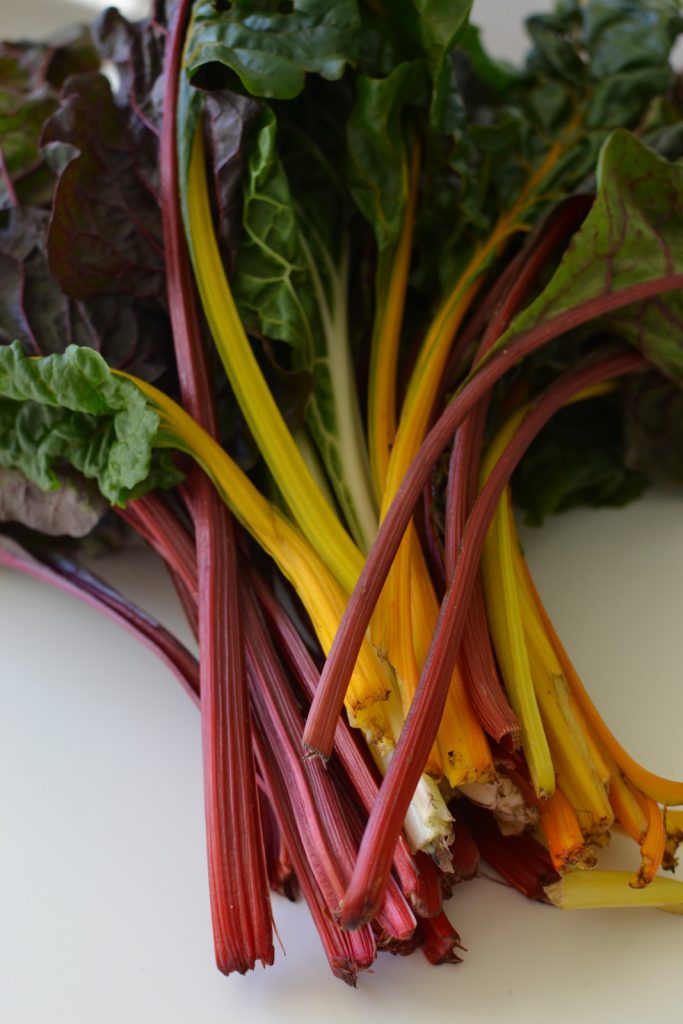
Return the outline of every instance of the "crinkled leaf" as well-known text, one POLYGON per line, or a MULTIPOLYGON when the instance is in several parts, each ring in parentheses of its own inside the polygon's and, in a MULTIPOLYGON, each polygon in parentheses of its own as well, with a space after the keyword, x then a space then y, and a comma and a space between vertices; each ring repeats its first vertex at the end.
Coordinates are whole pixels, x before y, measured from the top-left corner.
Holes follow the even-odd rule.
POLYGON ((276 146, 277 126, 271 111, 265 111, 251 151, 244 187, 243 234, 236 271, 232 281, 232 288, 246 326, 270 338, 285 341, 312 352, 316 335, 320 333, 319 316, 311 279, 311 267, 302 241, 297 214, 287 177, 278 155, 276 146))
POLYGON ((10 208, 17 204, 49 205, 54 183, 53 175, 44 163, 40 147, 40 139, 44 123, 58 105, 59 90, 67 76, 96 69, 100 61, 85 29, 73 29, 43 44, 23 43, 0 43, 0 210, 10 208))
POLYGON ((585 38, 592 55, 591 66, 592 76, 597 82, 612 75, 648 65, 664 64, 668 59, 673 38, 683 29, 679 0, 594 0, 586 6, 583 17, 585 38))
POLYGON ((272 112, 266 109, 252 152, 244 186, 243 237, 232 282, 233 292, 245 324, 261 335, 288 343, 291 367, 311 375, 312 387, 305 415, 350 528, 365 545, 370 528, 363 521, 374 522, 374 508, 369 498, 369 476, 348 337, 348 228, 346 222, 346 201, 332 163, 333 156, 304 134, 294 136, 284 148, 298 188, 295 197, 277 148, 277 126, 272 112))
POLYGON ((57 472, 66 462, 87 478, 96 480, 103 495, 113 503, 124 504, 130 499, 157 487, 175 485, 181 477, 166 454, 151 458, 160 420, 138 388, 129 381, 115 376, 101 357, 91 349, 70 346, 64 354, 33 361, 25 356, 19 342, 0 348, 0 467, 18 469, 44 490, 59 486, 57 472))
POLYGON ((0 220, 0 344, 7 344, 17 337, 36 354, 61 353, 68 344, 86 345, 100 352, 110 366, 127 370, 150 381, 158 380, 172 364, 167 316, 161 307, 139 301, 127 293, 118 292, 77 300, 65 294, 49 270, 46 248, 49 214, 41 209, 13 209, 0 220))
POLYGON ((130 22, 114 7, 106 8, 94 23, 92 31, 94 42, 103 58, 112 62, 118 71, 119 83, 116 95, 117 105, 127 111, 132 131, 159 133, 163 107, 163 67, 167 19, 163 4, 157 4, 157 9, 152 17, 136 22, 130 22))
POLYGON ((593 171, 600 147, 611 129, 639 126, 650 119, 650 110, 675 84, 669 56, 680 30, 677 3, 648 3, 625 0, 605 5, 604 0, 566 1, 551 14, 536 15, 527 23, 534 44, 523 73, 512 76, 503 89, 497 89, 487 62, 477 58, 467 31, 457 49, 441 128, 453 141, 445 164, 432 168, 432 200, 418 222, 420 284, 434 289, 435 277, 446 288, 461 271, 478 241, 484 240, 501 214, 511 209, 523 193, 518 224, 530 224, 547 204, 585 184, 593 171), (629 58, 618 57, 613 47, 614 19, 603 16, 606 6, 619 10, 619 32, 629 39, 629 58))
POLYGON ((213 196, 216 213, 217 234, 228 268, 233 266, 241 235, 242 207, 241 187, 247 153, 247 145, 261 106, 254 100, 226 90, 211 90, 204 94, 205 123, 209 144, 207 157, 213 180, 213 196))
MULTIPOLYGON (((37 204, 46 204, 51 196, 54 180, 48 169, 43 166, 43 159, 39 143, 44 123, 57 107, 56 97, 49 91, 42 91, 42 95, 35 95, 29 98, 17 97, 17 104, 13 109, 2 103, 4 108, 0 114, 0 134, 5 175, 0 176, 0 208, 5 209, 15 205, 15 201, 25 201, 28 195, 37 204)), ((6 99, 6 95, 0 95, 0 102, 6 99)))
POLYGON ((380 250, 394 243, 400 234, 409 188, 408 142, 410 129, 404 116, 407 106, 424 100, 426 92, 426 69, 422 62, 401 63, 385 78, 360 77, 357 82, 357 99, 347 125, 349 177, 350 187, 356 203, 372 226, 380 250))
MULTIPOLYGON (((519 334, 584 303, 613 291, 625 291, 633 285, 683 272, 683 224, 679 215, 683 205, 683 166, 668 163, 626 131, 620 130, 611 135, 602 150, 598 171, 598 192, 591 211, 574 237, 561 263, 543 292, 513 323, 497 344, 505 345, 519 334)), ((636 346, 669 377, 683 387, 683 302, 680 291, 665 293, 614 314, 603 321, 605 329, 636 346)))
POLYGON ((332 81, 341 78, 347 65, 356 63, 358 49, 359 17, 355 0, 294 0, 288 11, 276 0, 262 0, 257 5, 247 0, 237 0, 228 7, 201 0, 195 7, 191 32, 187 48, 187 65, 192 78, 209 65, 222 65, 240 80, 245 90, 253 96, 291 99, 303 89, 306 73, 316 73, 332 81))
POLYGON ((0 522, 17 522, 29 528, 51 536, 68 536, 80 539, 90 533, 102 518, 108 507, 97 488, 75 475, 68 476, 60 475, 58 490, 44 491, 17 469, 0 469, 0 522))
POLYGON ((124 290, 137 298, 165 303, 165 283, 161 222, 157 198, 156 144, 142 149, 127 130, 125 117, 113 102, 109 82, 99 74, 74 77, 65 85, 60 108, 46 124, 43 139, 45 147, 58 147, 62 168, 56 188, 48 239, 50 269, 66 293, 77 299, 124 290))

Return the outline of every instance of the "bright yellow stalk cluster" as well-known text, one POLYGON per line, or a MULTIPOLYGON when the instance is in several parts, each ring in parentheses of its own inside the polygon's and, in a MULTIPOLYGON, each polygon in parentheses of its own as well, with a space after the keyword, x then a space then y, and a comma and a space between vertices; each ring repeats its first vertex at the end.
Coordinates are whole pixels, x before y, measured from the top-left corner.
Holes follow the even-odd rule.
MULTIPOLYGON (((234 302, 217 245, 209 201, 201 132, 196 130, 189 171, 188 194, 189 236, 202 303, 219 353, 243 413, 292 516, 316 555, 315 564, 327 569, 322 578, 344 593, 344 604, 363 567, 363 556, 322 494, 277 407, 255 359, 234 302)), ((368 729, 367 716, 358 710, 372 706, 371 734, 391 744, 396 739, 412 698, 419 674, 414 655, 410 611, 404 618, 398 613, 380 621, 391 622, 391 629, 372 630, 372 641, 379 656, 373 673, 366 672, 369 688, 365 697, 358 687, 347 701, 354 722, 368 729), (397 716, 392 695, 398 680, 401 714, 397 716), (380 692, 387 703, 384 709, 380 703, 380 692)), ((448 708, 448 744, 443 761, 454 768, 447 774, 451 784, 493 774, 487 742, 458 677, 448 708)), ((405 292, 414 206, 413 199, 394 266, 399 279, 389 289, 387 317, 383 333, 381 366, 377 378, 386 379, 386 354, 391 347, 395 367, 401 316, 397 307, 405 292)), ((415 616, 422 626, 419 635, 428 640, 436 622, 438 606, 425 569, 416 603, 421 612, 415 616)), ((426 768, 436 779, 444 775, 441 759, 436 753, 426 768)), ((291 580, 292 568, 283 568, 272 544, 257 537, 291 580)), ((333 635, 326 627, 319 632, 323 649, 327 652, 333 635)), ((385 425, 382 442, 375 442, 375 451, 381 451, 389 436, 385 425)), ((300 586, 311 586, 305 580, 294 584, 305 602, 300 586)), ((388 388, 379 402, 381 408, 392 388, 388 388)), ((335 629, 344 606, 338 604, 335 629)), ((422 642, 421 659, 427 652, 422 642)), ((279 521, 289 525, 282 515, 279 521)), ((248 527, 248 518, 240 517, 248 527)))
MULTIPOLYGON (((590 867, 595 863, 594 848, 606 842, 609 828, 616 823, 640 846, 641 864, 627 880, 620 873, 596 872, 584 880, 566 877, 549 891, 550 899, 562 906, 653 906, 683 902, 683 886, 673 881, 662 887, 663 880, 655 877, 668 850, 668 865, 672 867, 675 849, 683 836, 683 812, 664 812, 659 805, 683 803, 683 784, 666 780, 645 771, 624 752, 599 716, 549 621, 521 552, 508 488, 502 497, 486 538, 482 565, 488 620, 499 666, 511 703, 520 721, 522 744, 538 807, 541 836, 558 871, 570 871, 573 866, 590 867), (621 889, 639 890, 653 885, 651 895, 636 898, 621 889)), ((510 418, 488 448, 482 471, 483 484, 527 412, 523 407, 510 418)), ((583 393, 578 399, 588 398, 604 391, 607 385, 583 393)))
MULTIPOLYGON (((324 654, 329 652, 348 600, 348 594, 300 531, 263 496, 221 446, 176 403, 153 385, 119 371, 114 371, 136 383, 161 419, 156 444, 186 452, 203 468, 234 515, 268 554, 295 589, 310 619, 324 654)), ((397 699, 393 693, 391 677, 367 640, 362 646, 345 699, 346 710, 351 724, 363 730, 379 768, 385 771, 403 722, 397 699)), ((451 817, 434 782, 423 776, 406 820, 406 831, 414 846, 437 856, 447 848, 451 817)))
MULTIPOLYGON (((469 263, 439 309, 425 337, 407 391, 398 425, 395 419, 395 395, 385 382, 394 381, 400 317, 390 316, 383 331, 373 338, 373 370, 370 382, 369 435, 373 443, 372 462, 381 499, 381 516, 385 515, 425 435, 453 341, 484 281, 483 273, 513 235, 527 229, 527 217, 547 181, 575 135, 576 123, 572 121, 529 179, 513 206, 502 214, 486 240, 476 247, 469 263)), ((405 712, 411 704, 438 616, 438 604, 415 528, 410 524, 390 572, 372 624, 372 641, 381 649, 391 650, 405 712)), ((492 779, 494 772, 486 736, 472 709, 460 671, 456 665, 436 744, 430 760, 430 770, 444 775, 451 786, 492 779)), ((402 302, 401 286, 405 289, 405 243, 412 230, 416 176, 414 165, 411 197, 395 258, 391 308, 395 311, 402 302)))

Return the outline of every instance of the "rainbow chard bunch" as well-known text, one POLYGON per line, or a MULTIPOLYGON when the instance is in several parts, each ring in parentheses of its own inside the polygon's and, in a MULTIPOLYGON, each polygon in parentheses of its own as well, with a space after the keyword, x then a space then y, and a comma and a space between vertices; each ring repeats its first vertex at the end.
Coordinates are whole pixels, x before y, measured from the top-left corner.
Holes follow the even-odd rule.
POLYGON ((534 521, 573 504, 624 504, 660 475, 683 480, 683 110, 669 55, 683 24, 676 0, 572 0, 527 22, 532 48, 522 69, 489 58, 464 0, 296 0, 291 4, 254 0, 156 2, 150 19, 133 25, 110 8, 93 29, 50 44, 5 44, 0 55, 0 265, 0 562, 81 596, 134 632, 163 658, 200 708, 209 880, 217 964, 227 974, 274 960, 270 889, 307 900, 334 973, 351 984, 381 949, 404 954, 420 946, 432 962, 457 962, 460 946, 441 897, 477 872, 480 855, 523 894, 561 906, 654 906, 681 912, 683 885, 659 873, 673 868, 683 823, 683 785, 654 775, 631 759, 599 715, 543 607, 520 548, 512 504, 534 521), (163 557, 199 644, 199 661, 173 636, 79 563, 76 538, 109 536, 115 516, 163 557), (600 849, 617 827, 634 839, 634 858, 621 872, 596 869, 600 849))

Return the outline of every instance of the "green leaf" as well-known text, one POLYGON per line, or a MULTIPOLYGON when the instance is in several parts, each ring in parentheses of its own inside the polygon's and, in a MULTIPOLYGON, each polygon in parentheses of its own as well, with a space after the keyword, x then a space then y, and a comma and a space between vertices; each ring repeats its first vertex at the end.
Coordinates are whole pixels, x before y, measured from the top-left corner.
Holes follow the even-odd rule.
POLYGON ((672 42, 683 29, 683 20, 680 15, 680 3, 676 0, 594 0, 586 6, 583 16, 585 41, 591 52, 591 75, 598 82, 610 76, 646 66, 650 67, 665 64, 668 60, 672 42))
POLYGON ((247 173, 243 186, 243 235, 234 276, 231 283, 235 298, 246 326, 270 338, 285 341, 311 353, 315 336, 320 333, 320 325, 310 272, 310 266, 303 243, 289 182, 276 148, 277 126, 273 113, 267 109, 263 115, 250 154, 247 173))
POLYGON ((472 70, 479 81, 497 92, 502 94, 518 83, 520 73, 514 66, 505 61, 492 57, 486 50, 482 41, 480 28, 469 22, 458 36, 458 51, 466 53, 472 70))
POLYGON ((333 172, 314 144, 307 145, 308 159, 301 162, 301 150, 289 153, 292 165, 306 168, 296 199, 278 151, 278 131, 273 113, 266 109, 253 148, 244 187, 243 237, 232 282, 233 293, 245 326, 253 332, 288 344, 291 367, 311 374, 312 389, 306 409, 306 418, 349 526, 357 542, 367 549, 376 529, 376 516, 351 359, 348 331, 348 260, 343 211, 344 199, 333 172), (328 197, 324 207, 320 196, 328 197))
POLYGON ((441 123, 450 79, 449 57, 460 36, 465 30, 472 5, 472 0, 412 0, 419 15, 419 29, 423 48, 429 64, 433 81, 432 122, 435 126, 441 123))
POLYGON ((631 378, 625 386, 624 415, 624 438, 625 460, 627 465, 656 479, 673 481, 683 484, 683 391, 664 376, 655 372, 631 378))
POLYGON ((606 135, 617 127, 640 128, 650 117, 652 104, 675 88, 669 55, 680 31, 677 2, 593 1, 566 0, 551 14, 535 15, 526 24, 534 44, 524 71, 498 86, 489 61, 480 58, 468 27, 454 53, 452 83, 444 110, 443 130, 453 139, 446 166, 433 168, 432 208, 423 213, 418 232, 421 275, 432 278, 439 272, 444 287, 457 276, 477 242, 481 243, 500 215, 513 206, 530 181, 534 182, 520 219, 530 225, 547 205, 578 188, 585 188, 606 135), (615 45, 617 33, 629 42, 626 58, 615 45), (552 166, 537 179, 533 176, 553 152, 552 166))
POLYGON ((347 125, 349 180, 351 191, 358 206, 372 226, 379 248, 383 249, 395 242, 401 231, 409 184, 407 139, 409 131, 405 116, 407 107, 426 98, 426 76, 424 63, 416 62, 399 64, 386 78, 376 79, 363 76, 357 79, 357 99, 347 125))
POLYGON ((104 360, 91 349, 70 346, 64 353, 36 361, 25 357, 19 342, 0 348, 0 466, 19 470, 45 491, 59 486, 57 470, 66 462, 88 479, 95 479, 103 495, 111 502, 122 505, 132 498, 157 487, 169 487, 179 482, 180 476, 166 453, 153 460, 152 455, 160 419, 148 405, 140 390, 131 382, 112 374, 104 360))
MULTIPOLYGON (((623 291, 643 282, 683 273, 683 222, 679 214, 683 206, 683 166, 666 162, 627 131, 619 130, 611 135, 602 150, 598 167, 598 193, 591 211, 572 241, 553 277, 540 295, 514 322, 498 343, 502 347, 523 332, 610 292, 623 291)), ((683 297, 675 291, 641 302, 603 320, 604 329, 636 346, 669 377, 683 387, 683 297)))
POLYGON ((640 496, 648 483, 648 477, 625 465, 620 393, 574 404, 560 411, 544 429, 530 447, 513 478, 513 496, 516 504, 524 510, 526 523, 539 526, 546 516, 577 506, 618 507, 640 496))
POLYGON ((327 79, 334 80, 341 78, 347 64, 355 64, 358 53, 359 17, 355 0, 294 0, 290 11, 284 12, 278 0, 265 0, 256 5, 250 0, 237 0, 226 9, 220 8, 209 0, 202 0, 196 5, 186 52, 186 65, 192 78, 209 65, 221 64, 240 80, 246 91, 254 96, 291 99, 302 91, 307 73, 316 73, 327 79))

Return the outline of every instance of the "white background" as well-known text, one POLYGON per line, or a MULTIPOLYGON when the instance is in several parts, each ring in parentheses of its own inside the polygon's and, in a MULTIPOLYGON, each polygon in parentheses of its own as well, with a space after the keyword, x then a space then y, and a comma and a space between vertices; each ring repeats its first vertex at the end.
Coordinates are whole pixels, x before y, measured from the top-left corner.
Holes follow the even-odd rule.
MULTIPOLYGON (((407 960, 381 956, 372 975, 361 977, 356 993, 332 978, 305 908, 274 899, 275 918, 282 942, 275 968, 225 980, 213 967, 206 883, 198 715, 175 682, 149 652, 89 608, 17 575, 0 570, 0 1020, 6 1024, 157 1024, 293 1021, 418 1022, 573 1024, 580 1019, 605 1023, 679 1018, 683 921, 656 911, 562 913, 531 903, 488 877, 460 887, 448 910, 469 951, 458 967, 431 968, 418 953, 407 960)), ((634 755, 660 773, 683 776, 683 696, 681 599, 683 595, 683 494, 656 493, 626 510, 569 514, 523 536, 537 581, 564 639, 603 713, 634 755)), ((188 634, 163 572, 151 557, 139 554, 109 561, 99 570, 183 636, 188 634)), ((39 36, 85 8, 52 0, 1 3, 0 34, 39 36)), ((517 20, 528 4, 477 0, 474 7, 492 48, 514 54, 521 44, 517 20)), ((637 863, 636 850, 622 845, 611 854, 630 869, 637 863)))

